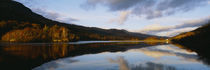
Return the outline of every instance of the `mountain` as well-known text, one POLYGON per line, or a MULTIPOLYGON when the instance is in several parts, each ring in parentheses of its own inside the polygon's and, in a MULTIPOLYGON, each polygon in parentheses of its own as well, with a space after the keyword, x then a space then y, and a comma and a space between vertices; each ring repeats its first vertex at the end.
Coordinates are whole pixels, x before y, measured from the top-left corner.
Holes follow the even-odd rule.
POLYGON ((203 59, 210 63, 210 58, 209 53, 210 53, 209 49, 210 51, 210 45, 209 47, 210 43, 210 22, 209 20, 208 24, 207 24, 203 26, 198 28, 198 29, 188 32, 186 32, 171 38, 171 42, 175 44, 181 45, 182 47, 190 49, 193 51, 195 51, 198 55, 202 56, 201 59, 203 59))
POLYGON ((72 24, 68 24, 55 21, 48 19, 31 11, 31 10, 23 5, 23 4, 16 2, 12 0, 1 0, 0 3, 0 10, 1 8, 0 15, 0 37, 1 41, 8 42, 63 42, 85 40, 141 40, 150 37, 155 37, 161 39, 161 38, 165 38, 167 37, 162 37, 144 34, 138 33, 129 32, 125 30, 109 29, 104 29, 93 27, 88 27, 80 26, 72 24))
MULTIPOLYGON (((171 38, 171 41, 177 43, 179 43, 184 45, 197 44, 193 46, 197 46, 204 45, 208 46, 210 42, 210 22, 209 20, 208 24, 205 25, 198 28, 198 29, 188 32, 183 33, 171 38)), ((200 46, 204 48, 206 46, 200 46)))

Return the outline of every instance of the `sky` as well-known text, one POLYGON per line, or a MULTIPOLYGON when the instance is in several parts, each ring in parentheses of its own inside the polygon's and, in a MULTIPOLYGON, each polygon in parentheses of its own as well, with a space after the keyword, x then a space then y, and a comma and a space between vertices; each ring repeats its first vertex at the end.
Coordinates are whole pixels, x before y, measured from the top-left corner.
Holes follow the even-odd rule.
POLYGON ((34 12, 39 14, 47 18, 61 22, 64 22, 69 24, 73 24, 85 26, 90 27, 97 27, 105 29, 122 29, 127 30, 131 32, 135 32, 154 35, 163 36, 174 36, 180 33, 190 31, 195 29, 201 26, 206 24, 210 19, 210 0, 14 0, 23 4, 29 8, 34 12))

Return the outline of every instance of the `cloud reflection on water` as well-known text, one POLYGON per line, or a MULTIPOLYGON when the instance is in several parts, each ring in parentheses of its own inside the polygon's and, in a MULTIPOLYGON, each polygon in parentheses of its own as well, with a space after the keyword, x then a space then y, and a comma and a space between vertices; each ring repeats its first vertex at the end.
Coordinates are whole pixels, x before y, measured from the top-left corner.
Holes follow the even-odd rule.
MULTIPOLYGON (((67 70, 71 69, 84 70, 90 70, 94 69, 105 70, 148 70, 176 70, 183 69, 187 70, 191 69, 192 70, 196 70, 202 68, 203 70, 207 70, 210 69, 210 67, 207 66, 201 62, 198 58, 197 54, 194 52, 190 52, 184 49, 181 49, 172 45, 157 45, 159 46, 154 46, 136 49, 132 49, 122 52, 110 52, 94 54, 82 55, 83 56, 72 57, 61 59, 58 60, 61 62, 57 62, 57 65, 60 65, 54 70, 60 70, 58 69, 67 70), (77 62, 73 63, 71 63, 65 62, 70 59, 77 60, 77 62)), ((51 63, 50 62, 42 65, 40 66, 46 66, 51 63)), ((37 69, 41 67, 38 67, 35 69, 40 70, 42 69, 37 69)))

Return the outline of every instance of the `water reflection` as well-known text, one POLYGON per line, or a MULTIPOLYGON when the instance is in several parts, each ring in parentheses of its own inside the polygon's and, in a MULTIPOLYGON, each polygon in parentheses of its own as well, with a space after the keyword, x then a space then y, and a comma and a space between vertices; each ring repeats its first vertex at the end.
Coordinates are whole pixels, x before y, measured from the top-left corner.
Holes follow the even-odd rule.
POLYGON ((81 56, 72 57, 60 59, 46 63, 40 66, 35 68, 34 70, 40 70, 52 68, 56 70, 209 70, 210 68, 210 67, 198 59, 198 57, 196 53, 194 52, 190 52, 184 49, 179 48, 173 45, 158 45, 154 46, 146 47, 142 48, 130 49, 126 51, 110 52, 104 52, 96 54, 81 55, 81 56), (51 62, 57 63, 56 64, 57 66, 55 67, 51 67, 51 62), (70 60, 76 60, 77 62, 70 63, 65 61, 69 61, 70 60))
MULTIPOLYGON (((193 45, 193 44, 189 46, 190 45, 182 45, 175 43, 177 44, 173 44, 179 47, 189 51, 193 51, 196 52, 199 57, 197 58, 203 61, 205 63, 209 65, 210 63, 209 49, 208 51, 209 48, 198 47, 197 45, 193 45)), ((202 46, 207 46, 205 45, 199 45, 202 46)))
POLYGON ((165 56, 174 56, 189 60, 193 60, 198 58, 197 55, 197 53, 193 52, 186 51, 185 49, 181 49, 172 45, 169 45, 165 46, 161 46, 151 47, 139 49, 128 50, 130 51, 141 52, 148 56, 150 56, 154 58, 158 59, 165 56))
POLYGON ((111 59, 109 59, 109 62, 113 63, 117 63, 119 66, 119 70, 129 70, 130 69, 128 65, 128 62, 122 57, 118 57, 117 60, 111 59))
POLYGON ((99 42, 101 43, 87 44, 83 44, 85 43, 79 44, 80 43, 75 44, 71 44, 67 43, 63 44, 64 43, 52 43, 54 44, 48 43, 31 43, 33 44, 25 43, 16 43, 0 44, 0 66, 5 68, 9 70, 10 69, 22 69, 20 70, 27 69, 31 69, 40 65, 46 62, 60 58, 66 57, 70 57, 75 56, 86 54, 91 54, 98 53, 106 51, 115 52, 120 51, 124 51, 128 49, 145 47, 151 45, 140 42, 123 42, 103 43, 99 42))
POLYGON ((117 63, 119 66, 119 70, 176 70, 175 67, 171 66, 167 66, 162 64, 159 64, 151 62, 147 62, 144 64, 134 65, 130 67, 129 66, 127 61, 122 57, 118 57, 117 60, 110 59, 108 60, 112 63, 117 63))
POLYGON ((148 43, 138 42, 111 42, 101 43, 103 42, 96 43, 92 43, 91 41, 91 44, 84 43, 80 44, 70 44, 68 43, 64 44, 60 43, 54 44, 56 43, 50 44, 51 43, 39 44, 0 44, 0 65, 3 69, 12 70, 17 69, 24 70, 28 70, 32 69, 37 70, 89 70, 181 70, 209 70, 210 68, 207 64, 202 62, 206 62, 198 56, 199 53, 194 52, 185 48, 184 50, 182 46, 179 46, 161 43, 152 43, 146 42, 148 43))
POLYGON ((176 70, 176 68, 172 66, 162 65, 164 64, 159 64, 151 62, 146 62, 148 63, 144 63, 146 64, 144 65, 141 64, 131 68, 131 70, 176 70))

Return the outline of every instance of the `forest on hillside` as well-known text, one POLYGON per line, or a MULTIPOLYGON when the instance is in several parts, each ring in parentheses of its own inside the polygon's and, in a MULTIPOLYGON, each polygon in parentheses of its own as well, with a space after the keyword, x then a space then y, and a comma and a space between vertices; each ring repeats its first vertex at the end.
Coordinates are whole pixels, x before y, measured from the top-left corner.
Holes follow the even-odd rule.
POLYGON ((28 8, 26 7, 22 4, 12 0, 1 0, 0 3, 0 9, 5 9, 0 11, 0 40, 4 42, 61 42, 78 41, 97 40, 141 40, 145 39, 149 37, 156 37, 157 39, 161 38, 160 39, 168 38, 167 37, 163 37, 150 35, 138 33, 129 32, 125 30, 109 29, 104 29, 93 27, 88 27, 71 24, 64 23, 51 20, 44 17, 40 15, 35 13, 28 8))
POLYGON ((164 38, 155 37, 155 36, 139 37, 132 35, 133 34, 126 31, 112 29, 110 30, 106 30, 95 28, 83 29, 79 27, 76 27, 72 29, 70 26, 70 28, 65 26, 57 25, 46 25, 48 24, 43 25, 34 23, 26 22, 20 22, 12 20, 8 20, 10 21, 0 21, 0 33, 1 41, 6 42, 67 42, 71 41, 88 40, 132 40, 155 39, 155 40, 160 39, 164 40, 164 38), (79 30, 74 30, 76 29, 81 29, 79 30))
POLYGON ((27 22, 9 21, 1 21, 0 24, 1 34, 0 32, 1 39, 2 41, 11 42, 66 42, 70 41, 87 40, 137 40, 140 38, 134 37, 125 37, 106 35, 106 37, 103 33, 97 34, 97 33, 79 32, 76 34, 72 31, 66 27, 64 26, 55 25, 51 26, 45 25, 43 27, 43 25, 27 22))

